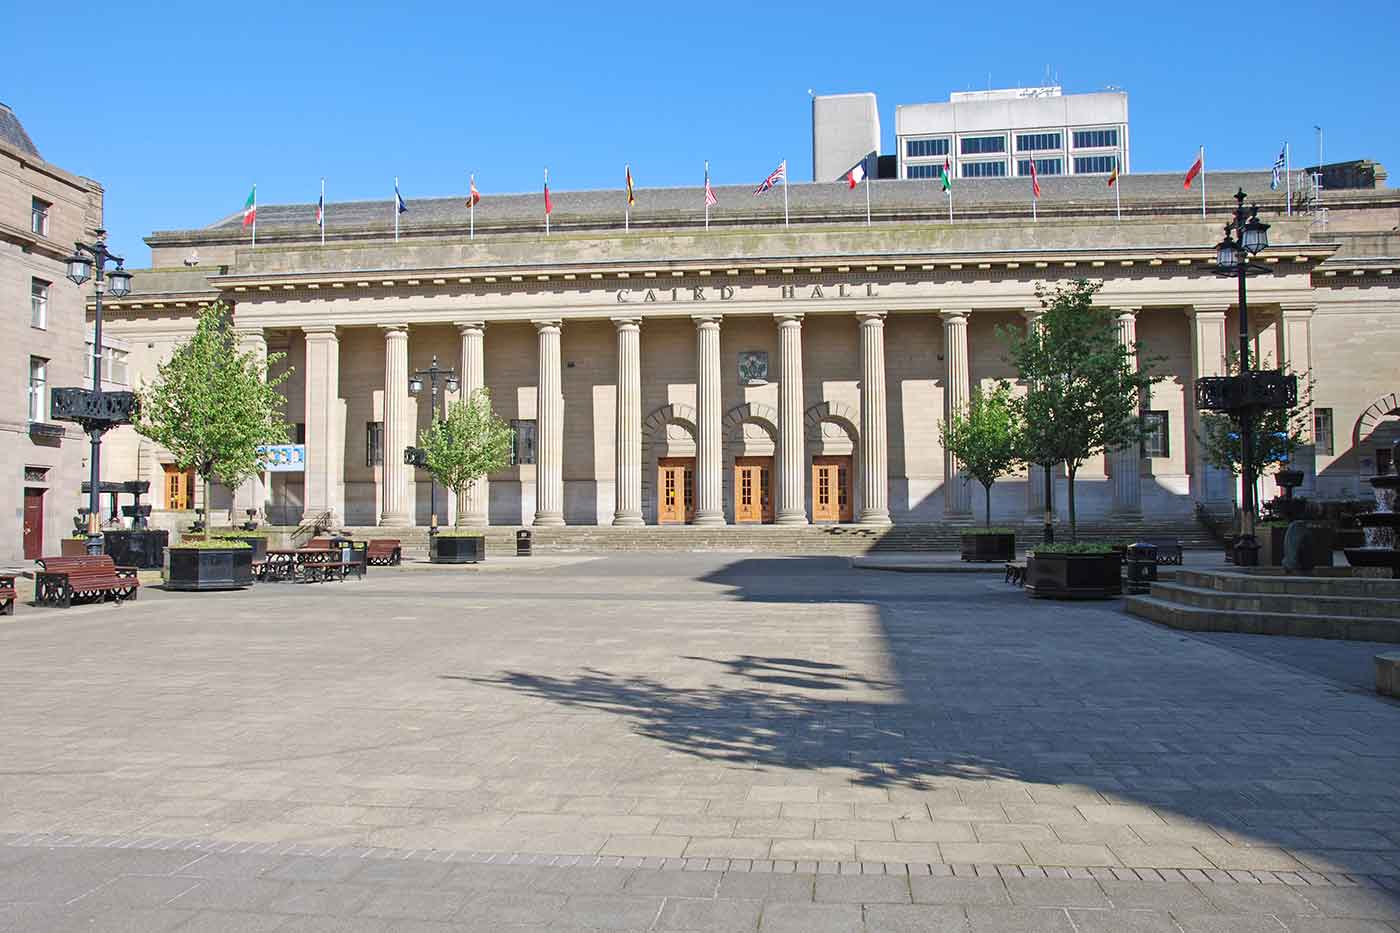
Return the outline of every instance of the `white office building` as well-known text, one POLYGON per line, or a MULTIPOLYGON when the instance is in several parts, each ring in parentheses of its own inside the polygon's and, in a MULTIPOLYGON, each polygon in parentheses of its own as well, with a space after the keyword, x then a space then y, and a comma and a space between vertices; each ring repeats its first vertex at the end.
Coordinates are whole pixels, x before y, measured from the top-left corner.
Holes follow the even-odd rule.
POLYGON ((1030 175, 1032 158, 1039 176, 1072 175, 1109 175, 1116 165, 1121 173, 1130 171, 1127 93, 1119 90, 1084 94, 1064 94, 1059 86, 952 93, 948 102, 896 106, 895 122, 899 178, 938 178, 946 159, 955 178, 1017 177, 1030 175))

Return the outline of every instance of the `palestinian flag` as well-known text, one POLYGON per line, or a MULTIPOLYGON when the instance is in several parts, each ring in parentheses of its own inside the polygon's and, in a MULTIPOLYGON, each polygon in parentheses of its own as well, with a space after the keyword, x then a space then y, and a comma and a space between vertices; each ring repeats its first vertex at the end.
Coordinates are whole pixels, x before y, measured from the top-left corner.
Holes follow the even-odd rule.
POLYGON ((242 226, 246 227, 255 223, 256 213, 256 186, 254 186, 246 200, 244 207, 242 226))
POLYGON ((952 188, 951 174, 951 167, 949 158, 945 156, 945 160, 940 175, 942 183, 942 190, 946 192, 951 192, 952 188))

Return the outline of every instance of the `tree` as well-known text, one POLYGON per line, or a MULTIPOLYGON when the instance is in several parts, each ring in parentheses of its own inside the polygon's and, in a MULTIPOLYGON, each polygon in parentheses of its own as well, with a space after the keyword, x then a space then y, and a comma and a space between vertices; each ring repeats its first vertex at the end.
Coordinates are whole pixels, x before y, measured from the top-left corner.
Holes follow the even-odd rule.
POLYGON ((265 360, 253 352, 239 352, 228 309, 221 301, 201 307, 194 336, 176 347, 169 360, 159 366, 154 382, 138 389, 140 405, 136 431, 169 450, 181 470, 193 469, 202 479, 207 510, 211 482, 216 476, 232 491, 260 471, 260 446, 287 442, 287 426, 281 414, 286 399, 275 389, 290 376, 290 369, 269 379, 268 368, 283 359, 285 354, 273 354, 265 360))
POLYGON ((1026 385, 1026 394, 1014 400, 1022 425, 1020 459, 1052 469, 1055 464, 1064 462, 1069 479, 1068 498, 1071 540, 1077 540, 1075 481, 1077 471, 1090 456, 1141 442, 1140 406, 1144 393, 1156 379, 1147 373, 1151 361, 1142 358, 1140 344, 1121 346, 1111 312, 1092 304, 1103 283, 1080 279, 1048 291, 1038 286, 1036 293, 1044 310, 1039 326, 1026 333, 1000 329, 1011 360, 1026 385))
POLYGON ((969 479, 975 479, 985 487, 986 525, 991 526, 991 488, 996 480, 1012 471, 1017 463, 1020 444, 1020 422, 1016 412, 1010 383, 1002 379, 989 393, 974 387, 965 410, 954 412, 947 422, 940 422, 940 433, 945 451, 956 457, 969 479))
POLYGON ((514 433, 505 421, 495 415, 492 409, 489 391, 483 388, 473 392, 467 400, 453 402, 443 416, 420 434, 419 445, 425 452, 425 467, 437 482, 455 493, 459 504, 455 524, 459 527, 466 525, 466 516, 461 506, 473 486, 480 478, 509 464, 514 437, 514 433))
MULTIPOLYGON (((1298 449, 1312 443, 1312 390, 1316 382, 1308 371, 1298 376, 1299 389, 1296 403, 1289 408, 1265 410, 1254 417, 1253 474, 1245 481, 1256 485, 1261 476, 1283 469, 1292 459, 1298 449)), ((1238 421, 1225 414, 1202 414, 1197 433, 1205 463, 1239 477, 1241 469, 1242 454, 1238 421)), ((1230 350, 1226 362, 1226 375, 1237 376, 1241 368, 1238 351, 1230 350)), ((1292 374, 1291 368, 1279 367, 1284 374, 1292 374)))

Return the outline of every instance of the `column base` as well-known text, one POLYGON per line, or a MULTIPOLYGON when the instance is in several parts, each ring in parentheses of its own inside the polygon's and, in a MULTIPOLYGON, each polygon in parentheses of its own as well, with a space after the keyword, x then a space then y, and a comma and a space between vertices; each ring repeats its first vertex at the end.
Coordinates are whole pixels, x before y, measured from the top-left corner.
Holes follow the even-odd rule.
POLYGON ((618 527, 639 527, 645 524, 643 517, 638 513, 622 514, 620 513, 615 515, 611 525, 618 527))
POLYGON ((723 526, 727 524, 723 515, 718 513, 710 514, 697 513, 692 523, 697 526, 723 526))
POLYGON ((489 527, 489 522, 488 517, 484 515, 466 515, 459 526, 454 521, 454 527, 469 527, 475 528, 480 527, 489 527))
POLYGON ((872 510, 863 510, 858 519, 858 524, 867 525, 885 526, 893 524, 887 509, 874 509, 872 510))
POLYGON ((793 513, 779 513, 775 518, 774 523, 781 525, 808 525, 808 520, 805 512, 797 512, 793 513))
POLYGON ((394 514, 388 513, 382 514, 378 523, 381 526, 390 526, 399 527, 413 525, 414 523, 413 519, 407 512, 394 514))
POLYGON ((533 525, 539 527, 561 527, 566 524, 561 513, 537 513, 534 518, 533 525))

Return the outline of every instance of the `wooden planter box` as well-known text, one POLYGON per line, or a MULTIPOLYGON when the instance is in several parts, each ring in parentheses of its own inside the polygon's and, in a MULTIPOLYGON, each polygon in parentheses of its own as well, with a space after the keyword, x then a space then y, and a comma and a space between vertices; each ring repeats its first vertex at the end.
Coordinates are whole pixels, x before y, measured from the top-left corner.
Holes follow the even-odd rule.
POLYGON ((1003 562, 1015 560, 1015 533, 1003 534, 977 534, 965 533, 960 536, 961 560, 972 562, 1003 562))
POLYGON ((226 590, 252 586, 252 548, 203 549, 181 548, 177 546, 167 549, 167 562, 163 573, 166 590, 193 591, 226 590))
MULTIPOLYGON (((1271 526, 1258 528, 1256 532, 1256 540, 1260 543, 1259 562, 1260 566, 1282 566, 1286 527, 1271 526)), ((1313 567, 1333 567, 1333 554, 1335 546, 1335 532, 1330 526, 1310 523, 1312 534, 1311 563, 1313 567)))
POLYGON ((485 536, 467 536, 433 535, 431 539, 430 552, 430 560, 434 563, 476 563, 485 559, 485 536))
POLYGON ((1028 557, 1025 578, 1025 588, 1032 597, 1059 599, 1104 599, 1122 595, 1122 555, 1116 552, 1105 554, 1032 554, 1028 557))

